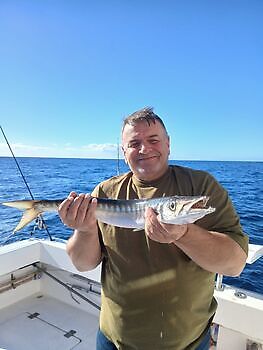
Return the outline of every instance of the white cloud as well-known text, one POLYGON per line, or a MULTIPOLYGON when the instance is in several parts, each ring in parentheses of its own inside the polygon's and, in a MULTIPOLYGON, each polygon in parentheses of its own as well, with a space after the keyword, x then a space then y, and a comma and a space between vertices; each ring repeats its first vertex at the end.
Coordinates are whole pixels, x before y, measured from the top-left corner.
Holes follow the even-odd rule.
MULTIPOLYGON (((89 144, 78 147, 73 146, 72 144, 68 143, 64 145, 57 145, 53 144, 49 146, 33 145, 17 143, 18 144, 12 144, 11 146, 15 156, 20 157, 51 157, 84 158, 117 158, 117 145, 109 143, 101 144, 89 144)), ((0 143, 0 156, 11 156, 10 151, 5 143, 0 143)))
POLYGON ((111 152, 115 151, 117 154, 117 146, 116 144, 106 143, 104 144, 90 144, 82 146, 82 149, 85 150, 89 150, 96 151, 94 150, 101 152, 111 152))

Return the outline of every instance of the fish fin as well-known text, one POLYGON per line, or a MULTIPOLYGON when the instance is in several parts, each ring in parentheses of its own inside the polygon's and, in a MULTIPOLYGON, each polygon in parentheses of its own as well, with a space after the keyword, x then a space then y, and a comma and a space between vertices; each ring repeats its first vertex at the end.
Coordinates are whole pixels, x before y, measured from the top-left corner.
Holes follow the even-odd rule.
POLYGON ((28 209, 24 212, 20 221, 14 230, 13 233, 15 233, 24 227, 36 218, 40 213, 39 211, 34 208, 30 208, 32 209, 28 209))
POLYGON ((11 207, 16 208, 21 210, 30 209, 32 208, 35 202, 38 202, 34 200, 18 200, 20 201, 15 201, 3 202, 1 203, 2 205, 11 207))

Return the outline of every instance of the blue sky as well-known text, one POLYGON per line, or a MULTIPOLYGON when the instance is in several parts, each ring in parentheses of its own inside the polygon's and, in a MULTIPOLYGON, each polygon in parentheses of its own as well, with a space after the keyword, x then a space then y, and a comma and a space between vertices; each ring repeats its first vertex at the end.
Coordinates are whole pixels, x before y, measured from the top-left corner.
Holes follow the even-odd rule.
MULTIPOLYGON (((115 158, 117 142, 123 117, 145 106, 152 106, 166 124, 171 138, 171 159, 216 160, 263 160, 263 0, 232 0, 130 1, 70 1, 0 0, 0 122, 17 156, 82 157, 115 158)), ((0 156, 11 155, 0 134, 0 156)))

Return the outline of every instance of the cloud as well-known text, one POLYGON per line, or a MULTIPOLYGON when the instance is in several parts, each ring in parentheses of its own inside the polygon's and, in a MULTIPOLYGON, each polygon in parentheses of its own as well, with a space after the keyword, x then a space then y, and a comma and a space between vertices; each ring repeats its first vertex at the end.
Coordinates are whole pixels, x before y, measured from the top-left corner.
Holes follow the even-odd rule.
MULTIPOLYGON (((103 159, 112 158, 117 158, 117 145, 109 143, 99 144, 89 144, 78 147, 68 143, 64 145, 59 145, 53 144, 48 146, 36 145, 23 144, 19 143, 15 143, 11 145, 11 146, 15 156, 20 157, 50 157, 73 158, 105 158, 103 159)), ((5 143, 0 143, 0 156, 11 156, 10 151, 5 143)))
POLYGON ((106 143, 104 144, 90 144, 82 146, 82 149, 85 150, 89 150, 101 152, 111 152, 115 151, 117 154, 117 146, 116 144, 106 143))

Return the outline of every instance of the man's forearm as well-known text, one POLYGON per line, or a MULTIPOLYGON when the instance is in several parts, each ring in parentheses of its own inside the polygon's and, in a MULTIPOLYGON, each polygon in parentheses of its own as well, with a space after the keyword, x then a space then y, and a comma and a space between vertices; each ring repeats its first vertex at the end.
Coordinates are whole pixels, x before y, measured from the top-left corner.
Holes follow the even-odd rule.
POLYGON ((75 230, 74 233, 67 243, 67 252, 71 259, 75 267, 80 271, 88 271, 93 269, 101 262, 102 256, 101 248, 99 240, 98 234, 92 234, 75 230))
POLYGON ((174 242, 178 247, 196 263, 203 268, 209 271, 231 276, 236 276, 240 274, 245 266, 246 258, 246 254, 240 246, 233 239, 222 233, 208 231, 194 224, 188 224, 188 229, 185 235, 182 236, 179 240, 174 242))

